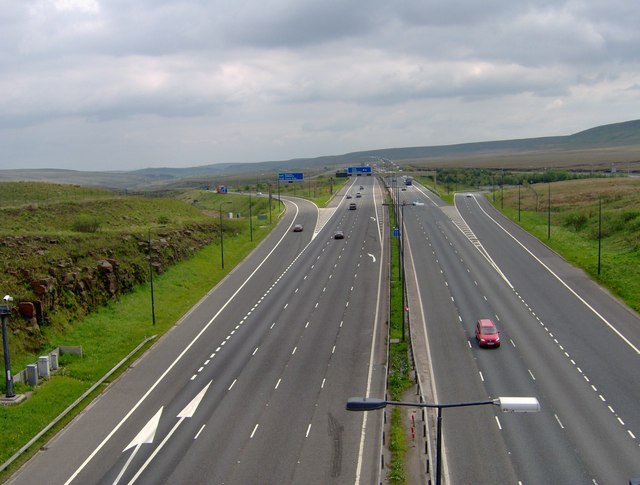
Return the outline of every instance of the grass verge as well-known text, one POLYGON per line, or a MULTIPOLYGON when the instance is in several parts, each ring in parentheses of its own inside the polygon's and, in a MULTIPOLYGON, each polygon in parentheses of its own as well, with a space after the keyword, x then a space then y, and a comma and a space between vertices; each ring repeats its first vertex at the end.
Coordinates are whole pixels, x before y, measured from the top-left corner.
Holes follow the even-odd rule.
MULTIPOLYGON (((390 274, 390 292, 391 296, 390 307, 390 323, 389 368, 387 388, 390 400, 400 401, 404 392, 413 384, 410 377, 411 367, 408 352, 408 342, 403 339, 404 314, 399 256, 399 251, 397 238, 392 238, 390 256, 391 269, 390 274)), ((407 438, 405 434, 401 408, 393 407, 391 414, 391 426, 389 448, 391 455, 388 477, 389 483, 400 484, 406 483, 405 458, 407 447, 407 438)), ((396 217, 392 204, 390 208, 390 221, 391 229, 397 226, 396 217)), ((391 200, 387 199, 387 203, 391 204, 391 200)))
MULTIPOLYGON (((192 258, 169 268, 165 273, 154 277, 154 295, 156 314, 156 326, 151 326, 150 288, 144 284, 118 301, 95 311, 66 332, 47 335, 55 345, 82 345, 84 357, 64 356, 61 360, 61 370, 50 379, 33 389, 29 398, 22 405, 0 407, 0 425, 3 431, 3 438, 0 442, 0 464, 9 458, 142 341, 146 336, 165 333, 187 311, 251 251, 271 230, 267 227, 256 227, 253 234, 253 242, 248 240, 246 233, 225 239, 225 270, 220 269, 220 247, 216 244, 211 244, 195 254, 192 258)), ((6 480, 11 473, 95 397, 90 395, 86 400, 19 459, 0 475, 0 481, 6 480)), ((20 384, 15 392, 22 392, 28 390, 20 384)), ((117 378, 117 373, 109 378, 105 385, 117 378)))

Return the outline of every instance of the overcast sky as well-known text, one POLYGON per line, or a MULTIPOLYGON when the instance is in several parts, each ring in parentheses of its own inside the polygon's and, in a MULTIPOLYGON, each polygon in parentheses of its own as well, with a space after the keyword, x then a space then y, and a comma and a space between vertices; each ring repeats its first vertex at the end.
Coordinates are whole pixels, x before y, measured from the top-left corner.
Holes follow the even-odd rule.
POLYGON ((570 134, 595 126, 640 118, 640 2, 633 0, 221 0, 0 0, 0 168, 64 168, 86 170, 127 170, 151 167, 188 167, 220 162, 251 162, 331 155, 380 148, 434 145, 570 134))

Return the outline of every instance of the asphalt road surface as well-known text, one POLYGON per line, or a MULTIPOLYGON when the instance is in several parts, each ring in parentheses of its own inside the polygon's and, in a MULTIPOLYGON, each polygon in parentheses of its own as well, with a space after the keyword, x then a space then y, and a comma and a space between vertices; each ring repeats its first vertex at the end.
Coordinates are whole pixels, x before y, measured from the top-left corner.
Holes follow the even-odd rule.
POLYGON ((630 478, 640 476, 640 318, 547 248, 497 213, 481 194, 458 194, 455 208, 449 207, 422 187, 413 187, 395 193, 404 202, 405 239, 424 308, 434 382, 433 399, 439 403, 480 401, 501 396, 535 396, 542 403, 540 414, 501 414, 494 405, 442 410, 446 483, 627 483, 630 478), (502 345, 495 349, 480 349, 474 339, 474 324, 478 318, 492 318, 500 328, 502 345))
POLYGON ((289 199, 283 220, 264 243, 211 292, 81 414, 12 477, 12 484, 177 483, 202 484, 378 483, 381 429, 380 414, 348 413, 344 408, 348 397, 368 394, 383 395, 385 383, 386 292, 382 290, 385 278, 382 194, 373 177, 353 179, 327 210, 300 199, 289 199), (344 195, 354 182, 366 185, 356 211, 348 210, 344 195), (337 229, 345 231, 345 240, 335 240, 332 235, 337 229), (290 231, 295 223, 303 224, 303 233, 290 231))

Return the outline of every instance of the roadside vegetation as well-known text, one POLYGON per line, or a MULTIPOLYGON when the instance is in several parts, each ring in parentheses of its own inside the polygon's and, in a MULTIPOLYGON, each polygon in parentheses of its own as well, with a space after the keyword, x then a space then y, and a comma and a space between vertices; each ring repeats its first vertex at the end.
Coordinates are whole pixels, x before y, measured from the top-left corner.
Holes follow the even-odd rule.
POLYGON ((517 188, 505 188, 504 193, 496 192, 495 207, 560 254, 572 264, 584 270, 594 280, 609 290, 636 311, 640 313, 640 178, 617 177, 594 180, 578 180, 535 185, 524 192, 521 188, 519 198, 517 188))
MULTIPOLYGON (((29 398, 19 406, 0 406, 0 425, 4 431, 0 444, 1 464, 150 335, 162 335, 190 308, 245 257, 271 230, 268 198, 252 198, 252 228, 248 218, 249 197, 217 194, 204 191, 176 191, 169 197, 118 196, 105 191, 36 183, 0 184, 0 193, 14 194, 2 208, 4 225, 0 230, 0 290, 14 297, 13 311, 7 322, 12 371, 14 375, 43 355, 60 346, 82 346, 83 357, 64 354, 60 358, 60 371, 34 388, 15 382, 15 393, 28 393, 29 398), (42 301, 42 315, 27 318, 18 312, 19 302, 42 301), (155 326, 152 322, 149 279, 149 254, 151 249, 154 276, 155 326), (97 268, 106 260, 112 262, 108 280, 97 268), (221 208, 225 270, 221 269, 220 226, 221 208), (44 293, 38 295, 36 281, 47 280, 49 285, 44 293), (84 275, 73 282, 83 284, 66 285, 76 273, 84 275), (56 194, 49 202, 46 194, 56 194)), ((279 210, 274 200, 272 224, 277 224, 279 210)), ((0 393, 5 391, 5 378, 0 381, 0 393)), ((62 421, 49 435, 66 424, 62 421)), ((105 384, 116 378, 114 373, 105 384)))
MULTIPOLYGON (((0 407, 0 423, 4 437, 0 442, 0 464, 4 462, 148 337, 162 335, 259 244, 277 223, 283 208, 274 197, 270 204, 267 191, 258 197, 256 192, 220 194, 200 189, 165 190, 160 193, 137 195, 120 195, 104 190, 75 186, 28 182, 0 183, 0 205, 3 215, 3 225, 0 231, 0 289, 15 298, 13 313, 8 319, 11 366, 14 375, 39 357, 61 346, 82 346, 83 356, 60 355, 60 370, 34 388, 21 383, 15 383, 15 393, 28 393, 29 399, 17 406, 0 407), (17 312, 18 301, 42 301, 43 315, 27 319, 17 312), (153 273, 155 326, 152 321, 149 254, 153 273), (224 271, 220 243, 221 231, 224 242, 224 271), (37 285, 37 281, 47 281, 50 286, 37 285), (104 275, 98 268, 110 269, 104 275)), ((311 185, 315 202, 322 208, 344 181, 327 179, 311 185)), ((89 397, 30 449, 31 454, 91 401, 89 397)), ((0 482, 29 457, 27 452, 0 475, 0 482)), ((299 189, 285 186, 280 194, 309 197, 299 189)), ((98 393, 121 372, 115 372, 93 394, 98 393)), ((5 380, 1 379, 0 392, 4 392, 5 380)))
MULTIPOLYGON (((617 176, 613 177, 602 174, 577 174, 576 178, 558 173, 558 177, 549 177, 552 171, 536 173, 521 173, 514 179, 510 173, 497 171, 493 177, 495 184, 483 185, 472 177, 450 176, 450 185, 442 184, 442 174, 437 186, 433 179, 420 177, 419 181, 441 196, 444 200, 453 204, 454 191, 483 191, 490 202, 512 220, 534 235, 619 298, 636 311, 640 312, 640 179, 636 177, 617 176), (500 181, 503 177, 512 183, 501 186, 500 181), (454 180, 460 181, 456 186, 454 180)), ((459 169, 454 173, 461 174, 464 169, 459 169)))
MULTIPOLYGON (((399 259, 398 238, 392 238, 390 256, 391 265, 390 278, 390 297, 389 364, 387 390, 389 400, 402 401, 404 392, 413 385, 411 378, 411 366, 409 358, 409 339, 404 328, 404 314, 401 277, 399 259)), ((399 484, 406 484, 405 458, 408 446, 402 409, 396 405, 388 409, 391 416, 390 436, 388 445, 391 456, 389 466, 388 479, 390 483, 399 484)), ((390 232, 393 233, 393 228, 399 226, 393 206, 389 204, 390 212, 390 232)), ((392 204, 391 198, 387 197, 387 203, 392 204)))

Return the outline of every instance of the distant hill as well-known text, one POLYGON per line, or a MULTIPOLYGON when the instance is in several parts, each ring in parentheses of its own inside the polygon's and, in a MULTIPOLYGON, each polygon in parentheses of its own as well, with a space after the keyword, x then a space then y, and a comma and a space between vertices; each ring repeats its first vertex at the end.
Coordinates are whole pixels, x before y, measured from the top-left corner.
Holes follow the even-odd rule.
POLYGON ((141 190, 183 185, 191 186, 220 177, 246 178, 248 173, 265 172, 276 170, 301 171, 310 170, 333 170, 356 164, 369 163, 382 158, 406 164, 416 169, 449 166, 468 166, 494 168, 553 167, 605 169, 614 164, 633 164, 635 170, 640 170, 640 119, 600 126, 566 136, 545 137, 447 145, 379 149, 312 158, 300 158, 283 161, 268 161, 253 163, 222 163, 184 168, 151 168, 122 172, 92 172, 51 169, 23 170, 0 170, 0 181, 20 180, 45 181, 130 190, 141 190))

